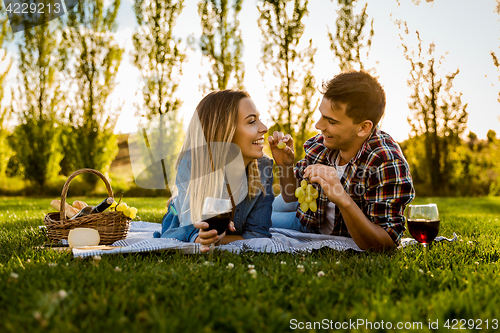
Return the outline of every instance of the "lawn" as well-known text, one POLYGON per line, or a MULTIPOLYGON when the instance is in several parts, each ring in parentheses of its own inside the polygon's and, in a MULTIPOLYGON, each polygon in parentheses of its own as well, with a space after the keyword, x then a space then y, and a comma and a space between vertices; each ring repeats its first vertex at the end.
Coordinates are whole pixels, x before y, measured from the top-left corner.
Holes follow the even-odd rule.
MULTIPOLYGON (((0 332, 272 332, 291 331, 295 328, 307 331, 341 328, 357 332, 380 331, 430 331, 429 325, 443 332, 453 328, 468 330, 496 331, 500 330, 500 258, 500 198, 418 198, 414 203, 436 202, 440 210, 441 220, 440 235, 451 237, 454 231, 460 239, 456 243, 435 244, 429 253, 429 268, 425 268, 422 246, 415 246, 389 253, 338 252, 326 249, 302 255, 246 253, 241 255, 217 252, 211 265, 206 255, 184 255, 170 252, 131 255, 105 256, 100 259, 74 259, 70 253, 37 248, 47 240, 38 230, 45 214, 51 210, 49 198, 0 198, 0 332), (249 265, 254 265, 255 273, 250 273, 249 265)), ((164 211, 165 199, 126 198, 127 203, 138 208, 140 217, 145 221, 159 222, 164 211)), ((98 202, 100 198, 78 198, 91 203, 98 202)))

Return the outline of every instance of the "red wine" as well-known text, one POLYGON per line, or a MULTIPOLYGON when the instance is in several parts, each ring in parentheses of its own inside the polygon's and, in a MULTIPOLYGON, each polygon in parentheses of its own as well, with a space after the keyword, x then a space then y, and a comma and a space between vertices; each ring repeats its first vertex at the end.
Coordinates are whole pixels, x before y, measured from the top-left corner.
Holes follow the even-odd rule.
POLYGON ((427 244, 433 241, 439 232, 440 222, 439 220, 425 220, 420 219, 416 220, 408 220, 408 226, 410 234, 420 243, 424 243, 427 244))
POLYGON ((209 226, 206 230, 211 230, 215 229, 217 230, 217 234, 220 235, 224 232, 225 232, 228 227, 231 220, 231 212, 228 212, 203 220, 209 224, 209 226))

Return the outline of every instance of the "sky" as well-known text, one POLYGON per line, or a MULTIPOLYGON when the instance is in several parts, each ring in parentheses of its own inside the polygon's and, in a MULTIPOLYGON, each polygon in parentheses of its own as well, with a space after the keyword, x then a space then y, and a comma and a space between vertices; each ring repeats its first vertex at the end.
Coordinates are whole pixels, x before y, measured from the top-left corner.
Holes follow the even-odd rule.
MULTIPOLYGON (((387 98, 386 113, 381 126, 399 142, 408 138, 410 127, 406 121, 410 113, 408 102, 411 91, 407 86, 410 66, 404 56, 400 38, 401 31, 394 22, 397 20, 407 21, 410 33, 404 40, 412 49, 417 47, 416 30, 420 32, 425 50, 431 42, 435 44, 435 54, 437 58, 444 56, 441 72, 443 76, 459 68, 460 72, 454 82, 454 90, 463 94, 462 101, 468 104, 468 128, 482 139, 486 138, 487 131, 492 128, 500 135, 500 105, 497 99, 500 88, 499 73, 494 66, 489 52, 494 51, 500 54, 500 15, 495 12, 496 0, 471 1, 467 0, 435 0, 433 4, 422 1, 418 6, 409 0, 389 0, 368 1, 367 13, 374 21, 374 36, 369 58, 364 61, 365 67, 375 69, 375 73, 385 90, 387 98)), ((134 116, 136 102, 140 99, 138 71, 131 62, 130 52, 133 48, 131 37, 137 26, 133 9, 133 0, 123 0, 119 11, 116 38, 126 50, 117 78, 118 83, 112 96, 113 106, 123 102, 115 133, 129 133, 135 131, 138 121, 134 116)), ((267 92, 275 88, 272 82, 264 82, 259 71, 261 52, 261 33, 257 23, 258 13, 255 0, 244 0, 239 17, 244 43, 245 85, 267 125, 271 127, 267 92)), ((323 0, 309 0, 309 15, 303 19, 306 28, 302 41, 304 46, 311 38, 316 49, 314 75, 318 86, 338 73, 338 67, 334 61, 327 34, 328 26, 333 33, 335 26, 337 1, 323 0)), ((201 51, 192 49, 188 54, 188 60, 184 65, 183 74, 177 95, 183 102, 180 114, 186 127, 196 106, 203 96, 199 91, 199 74, 206 71, 201 64, 201 51)), ((186 5, 173 31, 175 36, 185 39, 189 35, 199 38, 201 32, 197 8, 198 0, 185 0, 186 5)), ((358 13, 368 0, 360 0, 356 8, 358 13)))

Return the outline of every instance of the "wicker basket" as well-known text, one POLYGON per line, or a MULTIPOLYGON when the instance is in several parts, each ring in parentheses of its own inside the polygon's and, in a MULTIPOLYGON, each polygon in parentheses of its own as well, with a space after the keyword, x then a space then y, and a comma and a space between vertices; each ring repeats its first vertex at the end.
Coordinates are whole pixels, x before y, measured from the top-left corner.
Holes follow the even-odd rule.
POLYGON ((76 228, 90 228, 98 230, 100 237, 100 245, 110 245, 116 241, 124 239, 127 235, 130 225, 131 219, 125 216, 122 212, 110 211, 88 215, 76 218, 72 220, 66 218, 65 209, 66 198, 70 182, 78 175, 85 173, 95 174, 101 178, 105 184, 108 192, 109 197, 113 197, 113 192, 109 182, 103 174, 93 169, 80 169, 69 176, 64 185, 61 196, 61 201, 60 212, 48 213, 43 220, 47 228, 48 237, 52 241, 59 241, 63 239, 67 239, 70 230, 76 228))

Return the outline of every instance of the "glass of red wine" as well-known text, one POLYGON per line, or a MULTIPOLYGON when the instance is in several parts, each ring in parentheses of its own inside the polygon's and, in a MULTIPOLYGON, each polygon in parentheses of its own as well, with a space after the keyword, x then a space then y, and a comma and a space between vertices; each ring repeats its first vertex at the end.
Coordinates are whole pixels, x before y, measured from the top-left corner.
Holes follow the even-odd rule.
POLYGON ((440 223, 438 209, 436 204, 428 204, 426 205, 409 205, 406 212, 409 231, 412 237, 424 246, 424 257, 426 266, 428 269, 427 258, 427 244, 431 244, 436 237, 439 231, 440 223))
POLYGON ((407 219, 409 231, 413 238, 425 246, 433 241, 436 237, 439 231, 440 223, 438 209, 436 204, 428 204, 426 205, 409 205, 407 209, 407 219))
MULTIPOLYGON (((208 222, 209 226, 206 230, 211 230, 216 229, 218 236, 225 232, 228 227, 231 220, 232 210, 232 205, 230 200, 210 197, 207 197, 204 202, 202 209, 202 221, 208 222)), ((212 254, 214 246, 214 242, 210 246, 210 254, 212 254)))

